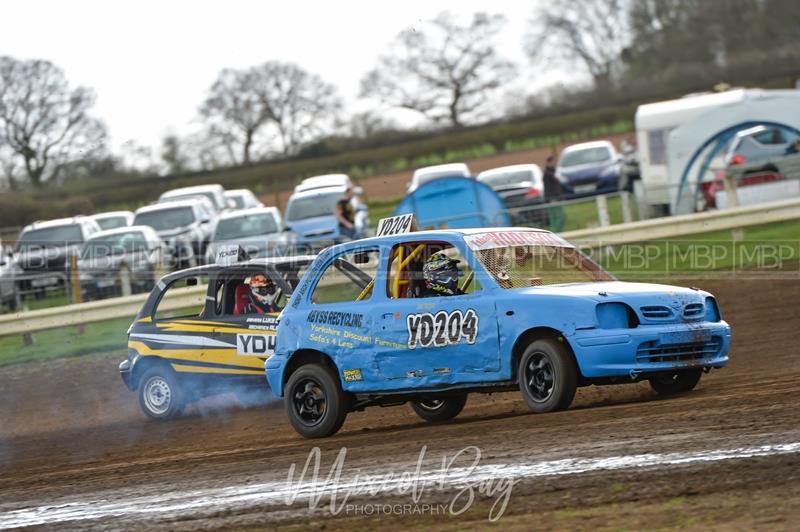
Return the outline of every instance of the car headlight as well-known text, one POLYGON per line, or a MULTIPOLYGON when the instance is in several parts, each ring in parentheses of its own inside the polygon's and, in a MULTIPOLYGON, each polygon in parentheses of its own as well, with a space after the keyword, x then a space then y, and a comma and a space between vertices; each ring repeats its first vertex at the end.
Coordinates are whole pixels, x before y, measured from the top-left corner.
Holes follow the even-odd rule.
POLYGON ((721 321, 721 313, 718 305, 714 297, 707 297, 705 301, 705 306, 706 310, 705 317, 706 321, 713 322, 717 322, 721 321))
POLYGON ((556 179, 562 184, 567 183, 568 179, 566 176, 559 172, 556 172, 555 175, 556 179))
POLYGON ((614 302, 616 303, 601 303, 596 306, 596 311, 597 321, 600 328, 605 329, 636 328, 639 323, 638 318, 632 308, 626 304, 614 302))

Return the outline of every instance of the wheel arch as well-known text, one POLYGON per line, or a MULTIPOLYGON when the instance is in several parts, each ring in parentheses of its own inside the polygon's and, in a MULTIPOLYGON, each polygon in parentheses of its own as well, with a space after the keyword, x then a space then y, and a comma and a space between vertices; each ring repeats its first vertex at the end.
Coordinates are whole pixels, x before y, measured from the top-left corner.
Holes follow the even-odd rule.
POLYGON ((284 389, 292 373, 300 367, 306 364, 319 364, 331 368, 340 380, 340 384, 342 384, 339 375, 338 368, 332 358, 327 354, 317 350, 311 349, 301 349, 294 352, 289 358, 285 366, 281 380, 281 387, 284 389))
POLYGON ((528 329, 519 335, 513 346, 512 350, 511 369, 512 379, 516 381, 518 368, 521 357, 528 345, 537 340, 548 339, 554 340, 564 344, 567 348, 575 363, 579 376, 579 381, 584 378, 581 372, 580 365, 569 342, 562 332, 554 328, 543 326, 528 329))
POLYGON ((175 372, 170 363, 166 360, 158 356, 140 356, 137 358, 133 367, 131 379, 132 387, 133 390, 138 390, 140 386, 142 377, 146 372, 155 367, 160 367, 174 375, 175 372))

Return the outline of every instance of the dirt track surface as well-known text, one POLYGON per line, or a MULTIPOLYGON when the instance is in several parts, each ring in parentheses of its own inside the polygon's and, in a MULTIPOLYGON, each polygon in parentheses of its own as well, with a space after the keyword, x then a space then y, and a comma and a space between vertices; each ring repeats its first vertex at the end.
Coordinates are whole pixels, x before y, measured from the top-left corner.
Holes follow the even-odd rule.
POLYGON ((4 368, 0 374, 0 527, 41 524, 62 528, 162 528, 169 529, 256 528, 373 529, 377 527, 545 529, 648 528, 793 529, 800 520, 800 415, 798 411, 800 284, 796 281, 696 281, 697 285, 715 292, 734 333, 730 367, 705 376, 695 392, 667 399, 659 398, 643 383, 623 386, 582 388, 569 411, 544 415, 527 414, 519 394, 472 395, 464 412, 455 422, 434 426, 420 422, 406 405, 351 414, 337 437, 312 442, 300 439, 289 427, 280 404, 218 410, 214 401, 203 405, 202 412, 168 423, 147 422, 139 412, 134 395, 125 390, 116 372, 117 358, 97 356, 4 368), (320 447, 322 481, 342 448, 347 448, 339 486, 372 487, 376 495, 354 493, 344 504, 345 489, 339 490, 333 511, 328 490, 311 510, 309 485, 287 506, 289 466, 296 463, 296 481, 313 447, 320 447), (415 503, 411 491, 390 490, 389 473, 413 475, 424 446, 419 476, 429 479, 415 503), (503 516, 492 524, 487 517, 500 508, 509 479, 514 481, 503 516), (364 475, 384 475, 384 491, 365 481, 364 475), (449 513, 462 507, 472 493, 475 502, 460 516, 449 513), (481 452, 479 465, 470 469, 477 448, 481 452), (453 464, 442 474, 442 457, 453 464), (486 495, 491 478, 495 494, 486 495))

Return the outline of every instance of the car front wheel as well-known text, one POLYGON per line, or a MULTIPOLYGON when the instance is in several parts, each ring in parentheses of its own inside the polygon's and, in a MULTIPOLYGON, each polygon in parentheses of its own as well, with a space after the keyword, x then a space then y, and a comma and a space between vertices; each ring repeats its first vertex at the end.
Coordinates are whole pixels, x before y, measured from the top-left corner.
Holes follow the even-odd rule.
POLYGON ((676 373, 650 378, 649 382, 654 391, 661 395, 669 395, 686 392, 690 391, 696 387, 702 375, 702 368, 695 368, 674 372, 676 373))
POLYGON ((173 418, 180 414, 185 405, 185 395, 172 371, 167 368, 157 367, 149 370, 142 377, 138 391, 140 405, 144 413, 153 419, 164 420, 173 418))
POLYGON ((467 394, 462 394, 443 398, 437 398, 411 402, 411 406, 415 413, 425 421, 436 422, 448 421, 456 417, 463 409, 467 400, 467 394))
POLYGON ((347 413, 346 397, 341 388, 337 375, 327 367, 316 364, 307 364, 296 370, 290 377, 286 386, 285 399, 285 404, 289 420, 294 429, 302 436, 306 438, 320 438, 330 436, 336 433, 344 423, 347 413))
POLYGON ((541 413, 567 409, 571 403, 576 392, 578 374, 575 362, 568 348, 559 341, 548 339, 534 341, 528 346, 521 357, 518 368, 518 383, 523 396, 530 410, 541 413))

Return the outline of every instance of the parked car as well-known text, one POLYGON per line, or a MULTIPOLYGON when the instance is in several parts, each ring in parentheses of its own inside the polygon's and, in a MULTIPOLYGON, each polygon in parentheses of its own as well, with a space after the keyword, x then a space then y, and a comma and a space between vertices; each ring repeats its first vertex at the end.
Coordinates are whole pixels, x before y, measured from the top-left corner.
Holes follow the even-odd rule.
POLYGON ((745 166, 748 173, 768 171, 775 172, 779 169, 773 162, 784 156, 795 137, 788 134, 784 129, 770 126, 761 125, 738 132, 733 138, 725 156, 725 164, 729 166, 745 166))
POLYGON ((248 189, 236 189, 232 190, 225 190, 224 195, 233 209, 245 209, 259 207, 263 206, 262 202, 258 200, 258 199, 252 191, 248 189))
POLYGON ((4 246, 0 246, 0 304, 13 312, 17 307, 18 301, 17 283, 15 278, 17 270, 14 265, 12 252, 4 246))
POLYGON ((299 184, 294 187, 294 192, 305 192, 311 190, 330 187, 332 186, 351 187, 354 185, 348 175, 344 174, 326 174, 324 175, 314 176, 303 179, 299 184))
POLYGON ((548 218, 546 208, 535 208, 544 204, 544 187, 541 168, 535 164, 520 164, 490 169, 478 174, 476 179, 492 188, 503 200, 510 211, 513 225, 528 225, 536 227, 547 226, 548 218))
POLYGON ((126 290, 124 286, 128 284, 132 293, 147 291, 153 288, 155 278, 166 264, 168 253, 166 245, 153 228, 141 225, 113 229, 96 233, 89 238, 83 246, 78 262, 78 272, 84 299, 93 299, 122 295, 126 290))
POLYGON ((111 212, 98 213, 89 217, 96 221, 101 230, 108 230, 131 225, 131 223, 134 217, 134 213, 130 211, 115 211, 111 212))
POLYGON ((691 391, 706 371, 727 366, 732 330, 722 317, 718 303, 710 293, 694 288, 618 281, 579 250, 553 233, 539 230, 478 228, 395 234, 341 244, 324 250, 307 270, 278 324, 274 355, 264 364, 271 391, 283 399, 290 423, 299 434, 308 438, 326 437, 338 432, 349 412, 409 402, 420 418, 437 423, 457 417, 470 394, 518 390, 529 410, 539 413, 568 409, 579 386, 649 382, 656 393, 667 395, 691 391))
POLYGON ((158 202, 161 203, 171 201, 183 201, 198 196, 204 196, 209 199, 214 210, 218 213, 230 210, 234 206, 225 197, 225 190, 220 184, 213 184, 211 185, 202 185, 179 188, 164 192, 159 198, 158 202))
POLYGON ((152 227, 166 244, 174 259, 176 267, 181 267, 198 265, 204 256, 206 246, 210 237, 212 219, 208 211, 209 207, 196 200, 188 200, 180 201, 176 200, 142 207, 136 211, 133 225, 142 225, 152 227))
POLYGON ((556 176, 562 187, 564 194, 568 196, 578 196, 617 191, 619 182, 622 162, 622 158, 617 152, 612 143, 608 141, 593 141, 569 146, 561 152, 556 169, 556 176))
MULTIPOLYGON (((343 196, 348 187, 344 185, 335 185, 292 193, 288 201, 285 216, 286 227, 292 232, 293 244, 299 250, 317 250, 344 239, 344 236, 340 233, 338 221, 335 214, 336 204, 343 196)), ((366 205, 360 199, 361 191, 357 186, 351 202, 355 212, 355 239, 365 236, 369 226, 368 211, 366 205)))
POLYGON ((70 256, 78 254, 83 243, 91 236, 101 230, 96 222, 85 215, 68 218, 35 222, 23 228, 16 243, 14 255, 14 264, 18 281, 17 286, 22 293, 31 292, 42 293, 47 290, 64 285, 68 271, 70 256))
POLYGON ((451 163, 447 164, 437 165, 419 168, 414 171, 412 178, 407 188, 407 193, 412 193, 420 186, 425 183, 441 177, 458 177, 471 178, 471 173, 469 167, 464 163, 451 163))
MULTIPOLYGON (((780 181, 784 181, 786 177, 781 171, 780 165, 795 137, 783 129, 772 126, 759 125, 738 132, 731 140, 724 155, 716 157, 710 166, 717 171, 708 172, 708 177, 700 183, 701 198, 698 210, 718 207, 717 196, 725 190, 724 182, 726 173, 735 168, 741 171, 737 184, 738 189, 780 181)), ((787 192, 777 189, 760 200, 765 201, 780 199, 787 192)))
POLYGON ((239 245, 252 258, 273 256, 286 253, 290 241, 289 232, 285 231, 279 210, 275 207, 259 207, 225 213, 216 220, 206 253, 206 263, 213 263, 222 245, 239 245))

